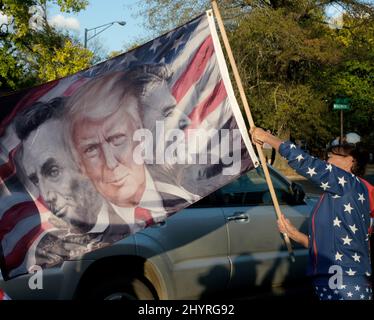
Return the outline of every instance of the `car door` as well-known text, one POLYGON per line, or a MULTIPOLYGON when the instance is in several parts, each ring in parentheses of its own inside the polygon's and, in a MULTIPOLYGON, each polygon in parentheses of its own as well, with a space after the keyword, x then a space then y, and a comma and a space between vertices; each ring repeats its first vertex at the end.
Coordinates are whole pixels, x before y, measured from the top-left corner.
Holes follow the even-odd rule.
MULTIPOLYGON (((246 286, 259 286, 280 284, 290 277, 298 277, 304 275, 305 258, 308 252, 299 246, 294 246, 296 256, 302 256, 296 259, 296 263, 290 263, 287 250, 277 227, 275 211, 270 196, 269 190, 263 175, 262 169, 258 168, 253 170, 242 176, 237 180, 219 190, 221 202, 227 224, 229 241, 229 255, 232 266, 232 272, 230 280, 230 287, 234 288, 246 286)), ((305 228, 305 223, 309 213, 309 207, 304 203, 292 205, 288 204, 292 198, 290 184, 276 176, 272 175, 272 179, 282 210, 298 228, 305 228)))
POLYGON ((216 206, 215 192, 187 208, 173 215, 160 225, 148 228, 142 232, 151 237, 161 245, 170 262, 172 273, 172 278, 175 288, 176 298, 184 298, 201 297, 205 294, 219 290, 226 289, 228 285, 230 272, 230 263, 228 257, 228 238, 222 208, 216 206))

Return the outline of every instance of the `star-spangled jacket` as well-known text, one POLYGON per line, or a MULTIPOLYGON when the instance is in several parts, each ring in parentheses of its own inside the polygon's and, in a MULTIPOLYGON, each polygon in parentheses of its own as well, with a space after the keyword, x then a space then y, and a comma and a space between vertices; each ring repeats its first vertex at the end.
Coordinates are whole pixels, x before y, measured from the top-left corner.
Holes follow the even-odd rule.
POLYGON ((374 212, 373 195, 373 190, 370 184, 350 173, 324 161, 316 158, 303 151, 290 141, 281 143, 279 150, 280 154, 288 160, 289 165, 299 173, 324 190, 312 212, 309 224, 309 261, 307 275, 328 275, 331 266, 342 266, 344 276, 367 276, 371 274, 369 237, 370 229, 370 216, 374 212))

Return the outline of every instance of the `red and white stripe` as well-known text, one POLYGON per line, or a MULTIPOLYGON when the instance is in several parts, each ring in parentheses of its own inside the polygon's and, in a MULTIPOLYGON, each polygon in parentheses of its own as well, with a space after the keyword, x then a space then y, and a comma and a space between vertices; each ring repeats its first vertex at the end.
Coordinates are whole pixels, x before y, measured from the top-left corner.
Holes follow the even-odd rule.
MULTIPOLYGON (((190 129, 202 127, 202 123, 210 117, 214 111, 221 113, 224 103, 227 98, 227 94, 220 75, 219 70, 214 52, 214 48, 211 35, 208 35, 202 42, 194 52, 190 60, 190 64, 185 66, 185 69, 181 72, 174 73, 180 76, 176 79, 172 88, 172 93, 177 103, 177 107, 182 111, 188 115, 191 121, 190 129)), ((215 123, 214 127, 216 128, 223 124, 211 120, 215 123)))
POLYGON ((51 214, 45 206, 38 199, 33 200, 25 194, 21 193, 15 193, 10 196, 3 197, 0 207, 0 241, 4 257, 5 269, 9 271, 21 265, 30 247, 40 235, 53 228, 48 222, 48 215, 51 214))
MULTIPOLYGON (((205 31, 198 27, 196 32, 190 37, 191 42, 186 44, 186 48, 181 55, 183 58, 178 57, 173 65, 181 68, 177 71, 173 70, 173 76, 178 75, 172 79, 172 93, 177 103, 177 108, 189 116, 191 122, 189 126, 185 131, 190 141, 193 135, 199 135, 199 131, 189 129, 200 129, 209 130, 219 128, 230 119, 233 115, 228 99, 228 95, 221 76, 214 47, 212 36, 209 31, 207 20, 200 24, 204 25, 205 31), (178 63, 181 59, 186 63, 178 63), (187 51, 191 56, 186 57, 187 51), (201 38, 203 34, 206 38, 201 38)), ((218 155, 220 154, 219 145, 213 148, 211 152, 218 155)), ((199 145, 201 152, 206 146, 199 145)))
POLYGON ((191 62, 196 52, 209 35, 208 23, 205 18, 196 28, 190 37, 185 45, 184 49, 169 66, 173 71, 173 79, 171 85, 174 86, 174 83, 180 78, 182 73, 186 70, 187 67, 191 65, 191 62))
POLYGON ((11 299, 0 287, 0 301, 2 301, 11 300, 11 299))
POLYGON ((16 149, 20 142, 18 138, 14 132, 13 127, 9 126, 4 132, 4 136, 2 138, 0 142, 0 176, 3 182, 12 177, 15 173, 15 169, 14 158, 16 149))

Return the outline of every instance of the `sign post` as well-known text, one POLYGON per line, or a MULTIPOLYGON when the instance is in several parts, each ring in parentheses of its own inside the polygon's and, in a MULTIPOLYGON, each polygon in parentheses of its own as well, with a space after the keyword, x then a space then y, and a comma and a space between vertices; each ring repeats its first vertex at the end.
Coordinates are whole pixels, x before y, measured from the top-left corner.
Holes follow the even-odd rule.
POLYGON ((348 98, 336 98, 333 106, 333 110, 340 110, 340 130, 340 144, 342 144, 343 140, 344 133, 343 126, 343 114, 344 110, 350 110, 350 99, 348 98))

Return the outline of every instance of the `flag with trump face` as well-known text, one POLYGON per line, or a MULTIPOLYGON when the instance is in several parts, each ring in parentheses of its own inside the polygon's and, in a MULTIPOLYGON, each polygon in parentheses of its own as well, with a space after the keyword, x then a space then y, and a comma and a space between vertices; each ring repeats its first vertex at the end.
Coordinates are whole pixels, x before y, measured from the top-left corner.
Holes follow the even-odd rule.
POLYGON ((71 76, 0 98, 1 111, 0 142, 0 260, 3 277, 9 279, 29 272, 36 265, 44 268, 57 267, 68 260, 76 259, 91 251, 110 245, 156 223, 162 222, 170 216, 208 195, 258 165, 239 107, 235 98, 211 12, 207 12, 184 25, 137 48, 71 76))

